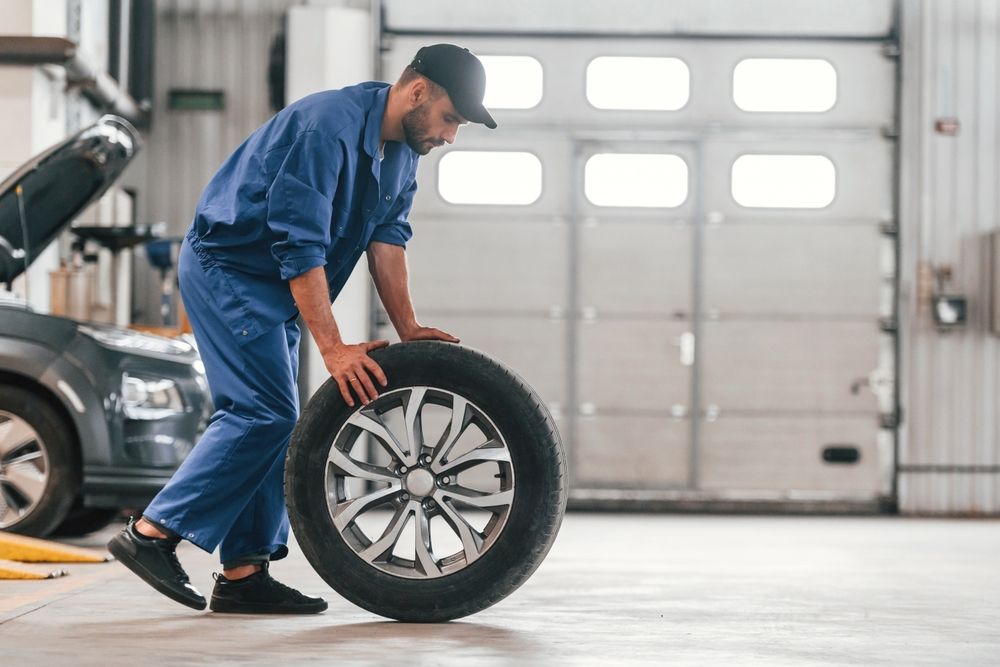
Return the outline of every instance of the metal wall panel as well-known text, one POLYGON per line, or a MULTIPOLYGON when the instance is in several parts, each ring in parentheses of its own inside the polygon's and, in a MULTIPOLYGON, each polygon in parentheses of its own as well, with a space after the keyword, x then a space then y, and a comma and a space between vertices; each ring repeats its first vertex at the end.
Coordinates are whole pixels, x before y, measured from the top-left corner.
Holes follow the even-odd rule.
MULTIPOLYGON (((254 130, 273 114, 268 104, 267 73, 270 43, 280 28, 281 19, 289 7, 299 3, 294 0, 157 0, 152 119, 152 130, 145 135, 146 145, 121 181, 139 191, 136 201, 138 222, 167 222, 167 234, 181 236, 191 221, 200 193, 227 156, 254 130), (222 89, 226 98, 224 111, 173 111, 168 109, 168 92, 171 88, 222 89)), ((138 322, 159 324, 159 278, 142 253, 136 253, 134 303, 138 322)))
POLYGON ((868 390, 852 393, 852 383, 863 382, 879 363, 877 330, 872 324, 823 320, 799 321, 708 321, 702 327, 700 357, 703 361, 703 395, 706 405, 718 405, 725 415, 729 410, 744 411, 813 413, 868 413, 870 426, 874 429, 877 406, 875 399, 868 390))
POLYGON ((571 464, 575 479, 580 486, 602 488, 647 488, 664 489, 685 487, 688 483, 690 426, 687 420, 638 415, 592 415, 578 418, 578 437, 571 464))
POLYGON ((790 498, 802 493, 814 498, 824 492, 839 498, 854 496, 859 499, 871 497, 871 489, 879 486, 879 460, 877 442, 870 418, 841 416, 806 419, 774 417, 734 417, 725 415, 720 420, 706 423, 702 428, 699 455, 700 489, 727 491, 764 491, 786 493, 790 498), (823 462, 822 450, 829 446, 856 447, 861 454, 858 463, 848 465, 823 462))
POLYGON ((899 498, 902 511, 915 513, 1000 513, 1000 340, 988 333, 986 234, 1000 226, 1000 114, 1000 4, 995 0, 909 1, 902 4, 903 63, 901 136, 900 263, 901 399, 903 414, 900 444, 899 498), (932 269, 945 265, 953 266, 955 276, 947 291, 969 297, 969 323, 961 331, 939 332, 933 324, 928 296, 933 292, 932 269), (956 136, 935 132, 936 120, 956 118, 961 126, 956 136))
POLYGON ((584 222, 579 232, 579 259, 582 269, 579 273, 579 299, 584 312, 591 312, 602 317, 631 314, 676 316, 691 312, 690 289, 692 232, 689 226, 677 224, 657 224, 629 221, 612 217, 602 220, 595 217, 584 222), (658 252, 647 252, 654 247, 658 252))
POLYGON ((282 16, 296 0, 210 0, 199 2, 187 0, 157 0, 153 125, 145 151, 147 182, 139 203, 141 220, 166 220, 171 233, 181 235, 190 223, 197 202, 204 187, 224 160, 244 139, 273 113, 269 107, 267 89, 268 48, 279 29, 282 16), (167 109, 168 91, 173 88, 220 89, 225 93, 225 109, 221 111, 179 111, 167 109))
POLYGON ((509 0, 502 3, 472 3, 458 4, 448 0, 427 0, 417 3, 407 0, 385 0, 387 28, 392 31, 461 32, 491 31, 564 33, 569 32, 621 33, 654 32, 708 35, 731 33, 770 35, 833 35, 859 37, 886 35, 891 27, 893 3, 889 0, 841 0, 836 3, 819 0, 675 0, 669 2, 652 2, 648 0, 619 0, 612 3, 602 0, 509 0))
POLYGON ((530 311, 545 314, 566 312, 568 259, 565 250, 568 244, 569 231, 566 221, 546 219, 539 222, 522 218, 495 220, 470 219, 440 221, 422 214, 412 216, 411 223, 416 232, 407 249, 411 274, 413 298, 423 310, 456 310, 465 312, 530 311))
POLYGON ((880 315, 879 282, 883 276, 878 229, 868 225, 846 226, 802 221, 798 223, 777 223, 769 225, 732 225, 723 229, 718 225, 709 225, 704 232, 705 261, 704 265, 705 301, 707 312, 734 315, 765 313, 773 315, 826 315, 842 317, 866 317, 872 322, 880 315))
POLYGON ((667 415, 674 405, 690 410, 690 367, 681 363, 680 336, 690 330, 690 326, 682 322, 610 320, 583 321, 579 327, 578 398, 581 412, 623 410, 627 412, 650 411, 667 415))

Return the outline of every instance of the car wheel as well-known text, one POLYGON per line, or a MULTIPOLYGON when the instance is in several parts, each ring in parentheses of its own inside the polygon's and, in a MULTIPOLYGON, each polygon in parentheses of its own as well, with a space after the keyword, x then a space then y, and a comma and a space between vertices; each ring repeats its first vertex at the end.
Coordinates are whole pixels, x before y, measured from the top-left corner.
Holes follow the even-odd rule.
POLYGON ((73 507, 63 521, 52 531, 51 535, 65 537, 74 537, 83 536, 102 529, 122 514, 120 509, 73 507))
POLYGON ((332 378, 320 388, 304 410, 291 439, 285 473, 285 487, 292 528, 307 559, 329 585, 350 601, 376 614, 408 622, 441 622, 475 613, 507 597, 535 571, 551 547, 563 517, 567 497, 565 452, 556 427, 541 399, 515 373, 480 352, 448 343, 425 341, 392 345, 372 353, 390 382, 368 406, 347 407, 332 378))
POLYGON ((77 495, 80 484, 80 468, 74 437, 67 424, 50 404, 32 392, 12 385, 0 385, 0 529, 28 535, 45 536, 64 520, 77 495))

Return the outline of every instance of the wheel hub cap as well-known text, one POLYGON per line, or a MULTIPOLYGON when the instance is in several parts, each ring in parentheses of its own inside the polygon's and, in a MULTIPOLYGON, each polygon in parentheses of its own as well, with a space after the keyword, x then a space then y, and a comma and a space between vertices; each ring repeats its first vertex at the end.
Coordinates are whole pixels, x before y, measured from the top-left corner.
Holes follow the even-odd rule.
POLYGON ((378 570, 404 578, 419 579, 439 577, 457 572, 480 558, 494 544, 506 524, 515 497, 514 465, 504 437, 489 416, 467 398, 442 388, 416 386, 390 391, 352 414, 333 439, 327 460, 326 499, 334 527, 356 555, 378 570), (362 435, 368 438, 370 448, 357 446, 362 435))
POLYGON ((405 489, 412 495, 419 498, 425 497, 431 494, 435 487, 435 481, 433 475, 428 471, 424 469, 417 469, 409 472, 405 477, 403 483, 405 489))

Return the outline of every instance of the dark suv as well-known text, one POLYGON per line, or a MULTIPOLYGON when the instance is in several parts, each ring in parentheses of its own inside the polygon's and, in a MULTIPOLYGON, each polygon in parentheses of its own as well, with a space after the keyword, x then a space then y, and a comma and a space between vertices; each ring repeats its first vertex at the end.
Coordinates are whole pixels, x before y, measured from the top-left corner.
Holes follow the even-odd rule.
MULTIPOLYGON (((123 507, 142 507, 165 483, 192 448, 208 415, 210 399, 201 361, 192 343, 32 312, 24 301, 0 290, 0 529, 41 536, 57 531, 67 534, 82 533, 104 524, 123 507)), ((108 116, 28 162, 0 185, 0 283, 10 284, 85 207, 100 197, 122 172, 140 146, 137 132, 122 118, 108 116)))

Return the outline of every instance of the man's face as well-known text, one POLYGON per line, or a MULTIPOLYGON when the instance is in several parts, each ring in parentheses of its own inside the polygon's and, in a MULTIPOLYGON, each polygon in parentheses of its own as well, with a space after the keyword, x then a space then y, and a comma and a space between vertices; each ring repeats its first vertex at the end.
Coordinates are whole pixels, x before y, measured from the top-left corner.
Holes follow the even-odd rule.
POLYGON ((435 99, 427 99, 403 116, 402 124, 406 141, 410 148, 420 155, 426 155, 433 147, 454 143, 459 127, 467 122, 455 109, 448 95, 444 93, 435 99))

